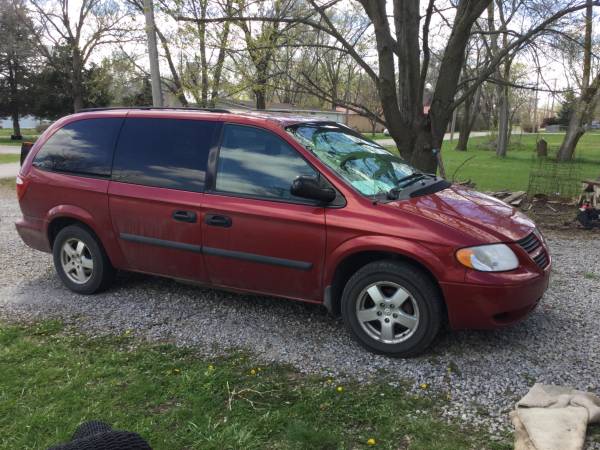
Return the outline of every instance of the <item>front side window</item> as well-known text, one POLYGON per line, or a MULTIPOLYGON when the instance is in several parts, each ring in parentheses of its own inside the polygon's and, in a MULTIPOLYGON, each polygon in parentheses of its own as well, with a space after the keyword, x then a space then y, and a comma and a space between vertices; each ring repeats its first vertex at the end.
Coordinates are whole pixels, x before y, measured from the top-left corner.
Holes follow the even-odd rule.
POLYGON ((98 119, 87 119, 69 123, 54 133, 46 142, 36 156, 33 165, 41 169, 78 174, 108 177, 111 173, 111 166, 115 141, 122 123, 123 118, 100 118, 98 119))
POLYGON ((220 150, 216 179, 216 190, 220 192, 285 200, 290 200, 306 202, 306 200, 292 195, 290 189, 295 178, 302 175, 316 177, 317 173, 301 156, 297 151, 279 137, 270 132, 258 128, 238 125, 226 125, 220 150))
POLYGON ((310 151, 348 183, 361 193, 370 196, 381 194, 387 194, 392 191, 403 187, 424 175, 398 157, 377 144, 339 125, 308 124, 292 126, 287 129, 302 145, 310 151))
POLYGON ((208 153, 218 123, 209 121, 153 118, 128 118, 123 126, 115 154, 113 177, 114 181, 150 186, 197 192, 203 192, 208 153))

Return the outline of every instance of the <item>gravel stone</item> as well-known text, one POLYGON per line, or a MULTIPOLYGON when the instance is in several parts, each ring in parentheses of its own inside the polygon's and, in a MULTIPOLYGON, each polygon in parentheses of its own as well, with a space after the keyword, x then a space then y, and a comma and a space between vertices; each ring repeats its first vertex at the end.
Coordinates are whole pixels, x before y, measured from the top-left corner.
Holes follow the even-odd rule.
MULTIPOLYGON (((0 187, 0 320, 27 321, 56 318, 78 327, 91 335, 120 334, 128 330, 142 339, 172 342, 179 345, 196 347, 202 353, 210 355, 232 349, 248 349, 262 362, 290 363, 302 372, 352 378, 361 381, 382 378, 399 387, 408 382, 414 391, 426 395, 440 394, 449 399, 443 413, 445 417, 487 427, 496 438, 512 429, 507 414, 535 382, 562 384, 600 394, 600 240, 583 233, 567 236, 548 231, 546 235, 555 262, 550 287, 538 308, 522 323, 502 330, 442 332, 427 354, 413 359, 394 359, 369 353, 353 342, 341 321, 328 315, 322 307, 266 297, 243 295, 192 286, 161 278, 129 273, 120 274, 114 286, 107 292, 91 296, 76 295, 64 287, 53 269, 51 256, 28 248, 17 235, 13 224, 21 214, 13 191, 0 187), (423 383, 429 384, 425 391, 419 386, 423 383)), ((600 442, 588 442, 588 450, 600 450, 600 442)))

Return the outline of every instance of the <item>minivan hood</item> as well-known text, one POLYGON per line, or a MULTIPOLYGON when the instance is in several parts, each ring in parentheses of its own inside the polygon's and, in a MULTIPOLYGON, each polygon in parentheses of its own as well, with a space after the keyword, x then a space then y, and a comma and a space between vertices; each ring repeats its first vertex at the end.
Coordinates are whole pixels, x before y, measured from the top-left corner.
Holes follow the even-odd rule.
POLYGON ((493 197, 462 186, 453 185, 448 188, 432 194, 416 197, 405 201, 391 202, 396 206, 403 210, 426 217, 466 233, 482 242, 515 241, 521 239, 531 233, 535 227, 534 222, 516 209, 493 197))

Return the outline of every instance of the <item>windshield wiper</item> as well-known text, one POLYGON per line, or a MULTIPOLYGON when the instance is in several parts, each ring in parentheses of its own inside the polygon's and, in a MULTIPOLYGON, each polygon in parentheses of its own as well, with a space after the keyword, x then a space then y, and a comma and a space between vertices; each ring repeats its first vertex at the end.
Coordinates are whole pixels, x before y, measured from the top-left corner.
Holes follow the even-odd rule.
POLYGON ((436 176, 432 174, 428 174, 419 172, 416 172, 412 174, 401 178, 396 182, 397 186, 389 190, 387 194, 387 198, 391 200, 396 200, 399 198, 400 192, 403 189, 427 178, 436 178, 436 176))
POLYGON ((413 174, 401 178, 396 181, 396 184, 399 185, 404 182, 416 178, 425 176, 423 175, 425 174, 418 172, 411 173, 413 174))

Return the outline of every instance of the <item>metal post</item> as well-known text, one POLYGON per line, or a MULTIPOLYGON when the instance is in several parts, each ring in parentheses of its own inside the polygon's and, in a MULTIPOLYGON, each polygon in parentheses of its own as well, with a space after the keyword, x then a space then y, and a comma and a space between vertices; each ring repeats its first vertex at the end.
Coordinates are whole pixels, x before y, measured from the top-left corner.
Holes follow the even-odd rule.
POLYGON ((155 107, 163 107, 163 101, 161 87, 160 75, 157 45, 154 17, 153 0, 144 0, 144 9, 145 15, 148 50, 150 65, 152 91, 153 105, 155 107))
POLYGON ((537 111, 538 103, 539 82, 540 74, 540 68, 538 67, 537 73, 536 84, 535 97, 534 104, 534 108, 533 115, 534 113, 533 122, 533 127, 532 132, 537 133, 539 128, 538 127, 538 109, 537 111))

